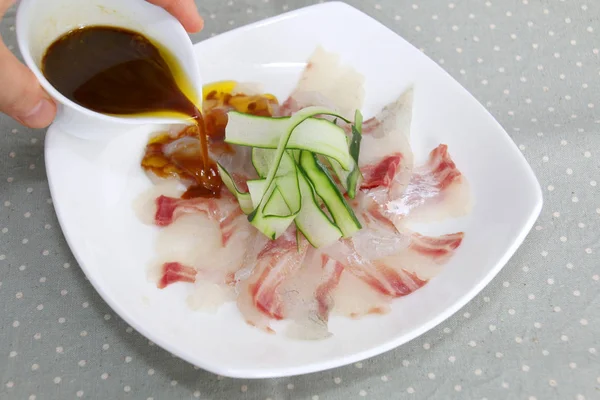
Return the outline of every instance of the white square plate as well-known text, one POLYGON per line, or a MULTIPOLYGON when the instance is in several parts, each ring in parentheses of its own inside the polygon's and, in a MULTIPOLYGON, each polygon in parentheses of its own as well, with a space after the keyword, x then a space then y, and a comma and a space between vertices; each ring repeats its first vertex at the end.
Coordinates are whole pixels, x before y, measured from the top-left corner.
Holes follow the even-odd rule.
POLYGON ((135 215, 132 206, 134 199, 151 185, 139 164, 150 129, 146 127, 104 142, 83 141, 51 127, 46 140, 47 173, 58 218, 72 251, 94 287, 114 310, 132 326, 155 343, 197 366, 225 376, 251 378, 285 376, 313 372, 343 365, 382 353, 417 337, 449 317, 475 296, 500 270, 520 245, 536 220, 542 207, 541 190, 532 170, 505 131, 473 97, 436 64, 411 45, 375 20, 343 3, 331 2, 296 11, 232 31, 198 44, 196 48, 203 78, 208 82, 226 79, 259 82, 282 101, 293 89, 310 55, 318 45, 341 55, 342 62, 355 68, 366 77, 365 117, 370 117, 411 85, 416 89, 411 143, 417 157, 423 157, 440 143, 448 144, 453 158, 470 183, 475 206, 468 216, 443 225, 443 231, 458 229, 466 233, 463 244, 443 272, 414 294, 394 301, 390 314, 356 320, 334 317, 330 322, 331 338, 318 342, 295 341, 283 335, 269 335, 246 324, 233 304, 225 305, 214 315, 193 311, 186 306, 186 285, 175 285, 161 291, 147 280, 146 267, 153 254, 157 230, 142 224, 135 215))

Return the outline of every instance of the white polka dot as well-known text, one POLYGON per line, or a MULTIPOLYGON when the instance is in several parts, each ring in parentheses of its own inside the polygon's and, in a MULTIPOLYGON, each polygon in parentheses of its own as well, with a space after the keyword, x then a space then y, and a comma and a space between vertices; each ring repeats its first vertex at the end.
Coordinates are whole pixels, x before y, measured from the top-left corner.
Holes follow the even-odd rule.
POLYGON ((193 396, 197 398, 199 398, 201 394, 199 391, 194 391, 193 396))
POLYGON ((335 377, 334 379, 334 383, 339 384, 343 381, 342 380, 340 377, 335 377))
POLYGON ((14 382, 13 381, 9 381, 6 383, 6 387, 8 388, 12 388, 14 386, 14 382))
POLYGON ((533 324, 535 328, 540 329, 542 326, 542 324, 538 322, 536 322, 533 324))
POLYGON ((12 325, 15 329, 16 328, 20 326, 20 322, 18 320, 14 320, 16 321, 13 321, 12 325))
POLYGON ((529 300, 533 300, 535 299, 535 295, 533 294, 529 294, 528 297, 529 300))
POLYGON ((503 357, 503 353, 499 352, 495 352, 497 353, 495 354, 497 358, 501 358, 503 357))
POLYGON ((482 370, 480 369, 476 369, 474 372, 475 375, 477 376, 481 376, 482 374, 482 370))
POLYGON ((547 282, 549 285, 553 285, 555 282, 553 278, 549 278, 548 277, 547 282))
POLYGON ((523 339, 521 337, 517 336, 516 338, 515 336, 515 342, 518 343, 522 343, 523 339))
POLYGON ((593 252, 594 251, 590 248, 586 248, 585 251, 587 254, 592 254, 593 252))
POLYGON ((455 385, 454 389, 456 390, 454 391, 460 392, 462 390, 462 386, 460 385, 455 385))
POLYGON ((123 389, 125 392, 129 392, 131 391, 131 387, 127 385, 126 386, 125 385, 123 389))
POLYGON ((549 355, 549 351, 544 349, 543 351, 542 349, 542 353, 544 356, 548 356, 549 355))
POLYGON ((367 394, 368 393, 364 390, 360 390, 359 393, 359 394, 361 397, 365 397, 367 394))
POLYGON ((386 382, 390 379, 385 375, 384 375, 380 377, 381 381, 386 382))
POLYGON ((565 241, 566 243, 567 239, 565 236, 561 236, 560 239, 560 241, 564 243, 565 241))
POLYGON ((451 356, 447 359, 452 363, 454 363, 456 361, 456 357, 455 356, 451 356))
POLYGON ((588 325, 588 320, 586 319, 582 319, 579 321, 581 325, 586 326, 588 325))
POLYGON ((550 381, 549 379, 549 385, 553 387, 556 387, 557 386, 557 382, 555 380, 551 379, 550 381))
POLYGON ((429 374, 428 372, 428 378, 432 380, 436 378, 436 375, 435 374, 430 372, 429 374))
POLYGON ((39 368, 39 364, 35 363, 31 366, 31 370, 34 371, 38 370, 39 368))
POLYGON ((476 347, 476 342, 471 340, 471 341, 468 342, 468 345, 471 347, 476 347))
POLYGON ((61 381, 62 380, 61 377, 55 377, 53 381, 55 384, 59 384, 61 381))
POLYGON ((590 354, 596 354, 596 349, 592 347, 593 348, 589 348, 588 350, 590 354))
POLYGON ((523 365, 522 367, 522 371, 527 372, 531 369, 530 368, 528 365, 523 365))
POLYGON ((412 387, 408 387, 407 390, 407 392, 411 394, 415 393, 415 389, 412 387))
POLYGON ((76 396, 80 398, 83 397, 84 393, 84 391, 80 390, 76 392, 76 396))
POLYGON ((431 347, 432 346, 428 343, 424 343, 423 346, 423 347, 425 350, 429 350, 431 347))
POLYGON ((471 314, 467 312, 466 311, 463 315, 464 318, 470 318, 471 314))

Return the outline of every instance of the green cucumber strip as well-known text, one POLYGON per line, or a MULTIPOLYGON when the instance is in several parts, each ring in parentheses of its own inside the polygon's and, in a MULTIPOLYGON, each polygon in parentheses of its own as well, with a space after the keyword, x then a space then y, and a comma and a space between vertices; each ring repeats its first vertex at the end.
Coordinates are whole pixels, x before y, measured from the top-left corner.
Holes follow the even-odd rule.
POLYGON ((245 214, 250 214, 254 209, 251 198, 249 193, 244 193, 240 191, 235 184, 234 180, 226 169, 217 162, 217 166, 222 180, 225 185, 230 192, 235 196, 239 203, 242 210, 245 214))
MULTIPOLYGON (((293 213, 298 213, 302 206, 302 198, 298 179, 298 173, 296 168, 293 169, 295 170, 286 175, 276 178, 276 185, 289 209, 293 213)), ((291 158, 288 154, 284 155, 284 159, 287 158, 296 167, 291 158)))
POLYGON ((313 247, 318 248, 330 245, 342 237, 342 233, 338 227, 331 221, 318 205, 314 190, 304 172, 298 169, 298 179, 303 202, 302 207, 295 220, 296 226, 302 233, 313 247))
POLYGON ((266 204, 272 201, 271 206, 273 210, 277 210, 281 213, 285 213, 285 215, 266 215, 265 211, 266 207, 259 204, 255 207, 252 213, 253 217, 251 221, 252 225, 268 237, 274 240, 284 233, 287 229, 294 221, 298 213, 291 213, 288 207, 287 211, 280 211, 287 207, 281 196, 278 199, 277 194, 281 194, 275 183, 267 188, 266 179, 248 180, 249 193, 253 197, 258 204, 262 198, 266 198, 266 204))
POLYGON ((277 239, 280 235, 284 233, 297 217, 297 214, 293 214, 285 217, 271 216, 268 217, 257 211, 252 221, 252 225, 261 232, 268 237, 273 240, 277 239))
POLYGON ((341 230, 343 237, 347 238, 351 236, 362 228, 352 209, 349 205, 333 180, 326 167, 318 160, 314 154, 303 151, 300 158, 300 165, 303 171, 312 183, 313 187, 317 194, 323 201, 338 228, 341 230))
POLYGON ((256 179, 254 180, 248 180, 247 183, 249 191, 249 195, 251 199, 253 210, 257 208, 261 200, 265 193, 266 189, 266 179, 256 179))
MULTIPOLYGON (((289 152, 285 152, 282 157, 280 165, 275 179, 277 187, 279 188, 291 212, 297 213, 301 206, 301 199, 296 168, 296 164, 289 152)), ((252 148, 252 162, 258 174, 264 178, 268 173, 269 168, 273 163, 273 159, 275 155, 275 150, 268 149, 252 148)), ((268 210, 266 214, 271 214, 268 210)))
POLYGON ((321 107, 308 107, 295 114, 291 117, 279 118, 262 117, 239 113, 234 111, 228 113, 228 123, 226 129, 225 142, 229 143, 255 147, 280 150, 279 146, 283 139, 286 149, 306 150, 322 154, 337 160, 344 169, 350 170, 352 166, 351 157, 348 150, 348 143, 346 135, 342 128, 325 119, 311 118, 316 115, 338 115, 329 110, 321 107), (290 135, 293 130, 294 135, 290 135))
MULTIPOLYGON (((267 175, 270 167, 273 163, 277 151, 273 149, 257 148, 256 147, 252 149, 251 161, 256 171, 259 176, 265 178, 267 175)), ((294 160, 289 154, 292 151, 287 151, 282 158, 276 176, 283 176, 291 173, 295 174, 296 166, 294 160)))
POLYGON ((278 186, 276 185, 270 197, 265 204, 264 213, 265 217, 286 217, 294 214, 290 209, 286 203, 278 186))
MULTIPOLYGON (((295 129, 306 119, 319 114, 328 113, 328 111, 321 107, 308 107, 298 112, 288 120, 285 133, 279 135, 279 140, 273 162, 269 169, 266 179, 266 185, 265 194, 271 190, 280 164, 282 159, 286 153, 286 147, 295 129)), ((249 216, 249 221, 252 222, 257 212, 261 212, 264 207, 264 203, 267 196, 263 195, 259 204, 253 212, 249 216)), ((250 115, 249 121, 254 121, 255 117, 250 115)), ((244 114, 240 114, 241 116, 245 116, 244 114)))
POLYGON ((352 127, 352 136, 349 150, 350 154, 354 161, 355 167, 348 177, 349 195, 353 199, 359 184, 359 180, 363 178, 359 168, 359 159, 362 136, 362 131, 363 117, 360 111, 356 109, 355 116, 355 121, 352 127))
POLYGON ((355 197, 362 175, 358 166, 358 163, 360 151, 360 146, 362 138, 362 130, 363 116, 358 109, 355 114, 355 122, 352 126, 352 136, 350 140, 349 152, 353 160, 353 165, 350 171, 346 170, 334 159, 330 159, 328 160, 332 168, 338 177, 349 197, 353 199, 355 197))

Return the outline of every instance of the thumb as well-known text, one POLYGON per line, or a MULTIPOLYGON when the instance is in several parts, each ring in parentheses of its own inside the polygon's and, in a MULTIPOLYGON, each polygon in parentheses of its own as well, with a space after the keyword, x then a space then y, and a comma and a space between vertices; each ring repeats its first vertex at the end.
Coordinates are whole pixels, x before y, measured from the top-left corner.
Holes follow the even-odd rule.
POLYGON ((19 62, 6 46, 0 40, 0 112, 5 113, 24 125, 33 128, 43 128, 48 126, 52 121, 56 114, 56 105, 40 85, 35 76, 26 66, 19 62))

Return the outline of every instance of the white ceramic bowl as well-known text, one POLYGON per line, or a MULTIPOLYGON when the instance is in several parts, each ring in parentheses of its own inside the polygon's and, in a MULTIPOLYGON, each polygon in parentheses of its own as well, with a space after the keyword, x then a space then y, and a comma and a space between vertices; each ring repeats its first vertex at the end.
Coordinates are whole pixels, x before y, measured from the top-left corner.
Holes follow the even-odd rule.
POLYGON ((53 87, 42 73, 41 64, 46 49, 61 35, 79 27, 94 25, 116 26, 137 31, 158 42, 170 50, 181 65, 193 86, 198 99, 202 98, 202 81, 192 43, 183 26, 168 12, 143 0, 22 0, 18 9, 16 23, 18 45, 26 64, 34 73, 44 89, 54 98, 58 105, 58 113, 54 125, 67 132, 81 138, 97 140, 106 140, 118 134, 145 124, 170 123, 185 123, 180 119, 168 118, 114 117, 101 114, 82 107, 64 96, 53 87))
POLYGON ((469 181, 474 201, 472 212, 464 218, 418 227, 419 232, 430 234, 465 231, 465 239, 456 253, 440 274, 415 293, 394 301, 390 314, 355 320, 332 316, 329 327, 334 336, 322 341, 309 342, 293 340, 283 334, 271 335, 247 325, 235 304, 227 304, 214 314, 192 311, 185 302, 192 285, 176 284, 160 291, 147 278, 147 266, 154 256, 158 228, 144 225, 135 214, 132 204, 139 195, 153 185, 138 165, 152 127, 122 135, 100 146, 96 143, 77 139, 53 126, 48 132, 46 142, 46 167, 55 209, 69 245, 90 282, 111 307, 134 328, 158 345, 198 366, 222 375, 247 378, 276 377, 314 372, 358 361, 392 349, 426 332, 459 310, 492 280, 521 244, 533 225, 542 207, 541 190, 534 174, 514 142, 481 104, 434 62, 399 36, 373 19, 341 2, 328 2, 237 29, 196 45, 202 76, 209 82, 228 79, 261 83, 265 89, 283 100, 295 86, 310 55, 318 45, 339 54, 343 63, 351 66, 364 75, 366 96, 364 114, 367 119, 411 85, 416 89, 411 142, 416 158, 423 159, 437 144, 446 143, 456 164, 469 181))

